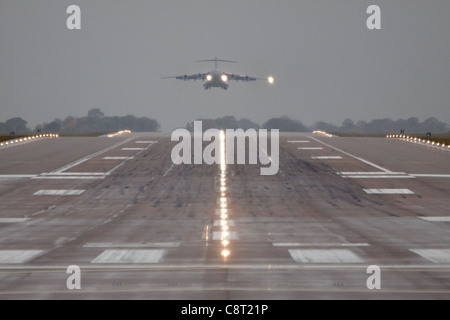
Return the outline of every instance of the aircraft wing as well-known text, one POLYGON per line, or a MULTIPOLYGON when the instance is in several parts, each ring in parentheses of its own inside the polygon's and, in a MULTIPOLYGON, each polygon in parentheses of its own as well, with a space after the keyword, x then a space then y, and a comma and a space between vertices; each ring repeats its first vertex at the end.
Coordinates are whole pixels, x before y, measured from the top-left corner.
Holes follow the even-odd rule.
POLYGON ((208 73, 198 73, 200 74, 184 75, 174 76, 162 77, 163 79, 170 78, 174 78, 178 80, 182 80, 187 81, 192 80, 196 81, 197 80, 205 80, 208 73))
POLYGON ((225 74, 228 78, 228 80, 241 81, 246 82, 259 80, 263 80, 263 79, 250 76, 246 75, 242 75, 232 74, 225 73, 225 74))

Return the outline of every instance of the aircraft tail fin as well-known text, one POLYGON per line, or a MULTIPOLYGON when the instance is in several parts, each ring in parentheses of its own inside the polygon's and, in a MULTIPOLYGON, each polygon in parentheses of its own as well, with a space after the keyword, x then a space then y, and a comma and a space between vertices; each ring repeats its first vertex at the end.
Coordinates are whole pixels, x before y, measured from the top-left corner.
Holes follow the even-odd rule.
POLYGON ((218 62, 236 63, 238 62, 236 61, 235 61, 219 59, 217 57, 213 59, 199 60, 194 62, 214 62, 215 64, 215 70, 217 70, 218 64, 218 62))

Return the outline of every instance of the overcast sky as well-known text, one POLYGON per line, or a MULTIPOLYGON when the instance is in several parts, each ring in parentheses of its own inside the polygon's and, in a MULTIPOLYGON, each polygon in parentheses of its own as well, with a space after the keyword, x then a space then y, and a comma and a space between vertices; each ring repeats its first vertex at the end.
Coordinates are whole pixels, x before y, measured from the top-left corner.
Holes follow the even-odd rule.
POLYGON ((39 123, 70 115, 83 116, 92 108, 101 108, 106 115, 133 115, 152 117, 160 122, 163 130, 167 131, 200 117, 209 118, 232 115, 238 118, 244 117, 262 123, 272 117, 287 115, 308 125, 320 120, 339 124, 346 118, 369 121, 378 118, 400 118, 417 117, 421 120, 433 116, 450 124, 450 0, 226 0, 153 0, 131 1, 109 0, 34 1, 0 0, 0 123, 14 116, 25 118, 31 127, 39 123), (213 70, 213 63, 194 63, 195 60, 217 57, 224 59, 237 60, 238 64, 219 64, 219 70, 260 77, 274 75, 275 83, 272 87, 265 82, 231 83, 227 92, 219 89, 204 90, 200 82, 186 82, 173 79, 162 80, 160 76, 190 74, 213 70), (373 3, 381 7, 381 30, 368 30, 366 8, 373 3), (81 7, 81 30, 68 30, 66 9, 71 3, 81 7))

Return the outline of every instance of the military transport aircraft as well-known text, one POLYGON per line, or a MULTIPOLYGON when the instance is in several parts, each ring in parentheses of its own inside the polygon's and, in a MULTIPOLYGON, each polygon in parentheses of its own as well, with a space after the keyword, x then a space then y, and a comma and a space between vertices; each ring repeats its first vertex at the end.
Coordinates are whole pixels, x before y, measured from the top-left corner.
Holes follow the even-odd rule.
MULTIPOLYGON (((201 73, 189 75, 185 75, 166 77, 162 78, 173 78, 186 81, 191 80, 200 80, 204 82, 203 86, 207 90, 213 88, 220 88, 224 90, 227 90, 229 86, 229 82, 233 80, 237 82, 240 81, 246 82, 260 80, 266 80, 266 78, 258 78, 245 75, 240 75, 224 72, 218 70, 218 62, 236 63, 236 61, 223 60, 216 58, 212 59, 195 61, 198 62, 214 62, 215 66, 214 70, 206 73, 201 73)), ((273 84, 274 79, 271 75, 267 79, 268 83, 273 84)))

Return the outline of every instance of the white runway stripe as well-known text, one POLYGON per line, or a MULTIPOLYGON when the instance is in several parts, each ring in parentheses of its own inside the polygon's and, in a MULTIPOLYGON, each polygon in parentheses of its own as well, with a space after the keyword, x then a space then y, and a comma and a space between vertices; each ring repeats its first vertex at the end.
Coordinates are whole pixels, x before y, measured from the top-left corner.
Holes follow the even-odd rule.
POLYGON ((145 264, 148 263, 156 263, 160 262, 166 250, 105 250, 104 252, 94 259, 91 263, 104 263, 108 264, 113 263, 120 263, 118 264, 127 263, 145 264))
POLYGON ((439 178, 450 178, 450 174, 410 174, 411 176, 418 177, 422 177, 439 178))
POLYGON ((300 249, 290 249, 289 252, 293 260, 299 263, 360 263, 364 261, 362 260, 351 251, 346 249, 340 249, 330 250, 320 249, 316 250, 300 249))
POLYGON ((122 148, 122 150, 127 151, 139 151, 146 150, 146 148, 122 148))
POLYGON ((105 157, 102 159, 107 160, 127 160, 134 159, 134 157, 105 157))
POLYGON ((60 172, 62 173, 47 174, 43 173, 42 176, 103 176, 106 174, 103 172, 60 172))
POLYGON ((300 147, 297 149, 302 150, 323 150, 323 148, 321 147, 300 147))
POLYGON ((338 174, 345 175, 404 175, 407 173, 401 172, 387 172, 381 171, 383 172, 338 172, 338 174))
POLYGON ((0 179, 15 179, 28 178, 32 178, 37 176, 35 175, 24 175, 18 174, 16 175, 0 175, 0 179))
POLYGON ((310 143, 310 141, 308 140, 300 140, 296 141, 286 141, 289 143, 310 143))
POLYGON ((34 195, 50 195, 67 196, 80 195, 86 190, 40 190, 36 192, 35 191, 34 195))
POLYGON ((347 176, 342 176, 342 178, 359 179, 415 179, 416 177, 409 175, 395 176, 397 175, 370 175, 366 176, 362 175, 358 175, 354 176, 349 175, 347 176))
POLYGON ((25 263, 33 259, 38 256, 44 252, 43 250, 0 250, 0 264, 16 264, 25 263))
POLYGON ((103 179, 105 178, 105 176, 61 176, 58 175, 54 176, 40 176, 34 177, 31 179, 52 180, 73 180, 77 179, 82 180, 103 179))
POLYGON ((172 248, 179 247, 180 243, 176 242, 162 242, 158 243, 157 242, 153 243, 88 243, 83 246, 83 247, 88 248, 155 248, 153 247, 162 248, 172 248))
POLYGON ((29 218, 0 218, 0 223, 15 223, 24 222, 29 220, 29 218))
POLYGON ((275 247, 364 247, 371 246, 367 243, 273 243, 274 248, 275 247))
POLYGON ((415 193, 408 189, 362 189, 368 194, 413 194, 415 193))
POLYGON ((157 143, 157 141, 137 141, 134 143, 141 144, 150 144, 157 143))
POLYGON ((438 216, 434 217, 420 217, 420 219, 430 222, 450 222, 450 216, 443 216, 439 217, 438 216))
POLYGON ((434 263, 450 263, 450 249, 410 249, 410 251, 415 253, 430 261, 434 263))
POLYGON ((343 159, 342 157, 338 156, 314 156, 316 157, 312 157, 312 159, 323 160, 332 160, 343 159))

